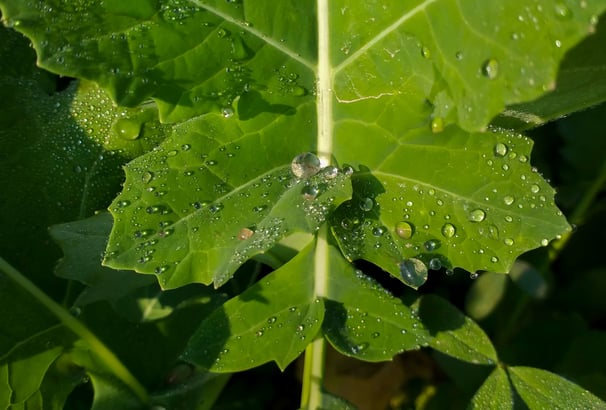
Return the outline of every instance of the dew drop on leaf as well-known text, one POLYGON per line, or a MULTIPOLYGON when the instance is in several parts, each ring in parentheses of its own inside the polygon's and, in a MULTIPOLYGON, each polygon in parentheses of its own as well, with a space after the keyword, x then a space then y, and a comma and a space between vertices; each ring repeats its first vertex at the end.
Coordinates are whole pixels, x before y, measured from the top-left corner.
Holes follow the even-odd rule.
POLYGON ((294 175, 298 178, 308 178, 318 173, 321 168, 321 164, 319 158, 314 154, 310 152, 306 152, 298 155, 292 160, 291 165, 291 169, 294 175))
POLYGON ((485 61, 482 67, 482 74, 489 79, 494 79, 498 76, 499 66, 497 60, 493 59, 488 59, 490 60, 485 61))
POLYGON ((572 16, 572 12, 570 10, 565 4, 561 2, 557 2, 554 8, 556 16, 562 19, 567 19, 571 17, 572 16))
POLYGON ((413 233, 413 227, 410 223, 403 221, 401 221, 397 223, 395 227, 395 231, 398 236, 403 239, 409 239, 412 237, 413 233))
POLYGON ((367 197, 364 198, 363 197, 359 204, 359 207, 362 211, 367 212, 371 211, 374 205, 374 203, 372 199, 367 197))
POLYGON ((432 119, 431 124, 431 131, 434 133, 439 133, 443 131, 444 127, 444 121, 442 117, 436 117, 432 119))
POLYGON ((221 112, 224 118, 230 118, 234 116, 234 112, 233 108, 229 107, 225 107, 223 108, 222 108, 221 112))
POLYGON ((130 119, 125 118, 121 118, 114 123, 114 128, 119 136, 124 139, 129 140, 134 140, 138 138, 140 134, 141 128, 141 123, 130 119))
POLYGON ((469 213, 468 218, 471 222, 482 222, 486 218, 486 214, 484 210, 480 209, 474 209, 469 213))
POLYGON ((317 197, 320 192, 320 191, 317 185, 307 185, 303 187, 302 192, 303 198, 306 200, 313 200, 317 197))
POLYGON ((431 252, 435 250, 440 247, 440 242, 437 240, 432 239, 425 242, 424 243, 424 247, 427 251, 431 252))
POLYGON ((505 244, 509 246, 512 246, 514 244, 514 240, 511 238, 505 238, 504 241, 505 244))
POLYGON ((423 284, 424 284, 427 279, 428 272, 427 267, 421 260, 414 258, 410 258, 405 260, 404 260, 399 264, 400 272, 402 278, 405 283, 414 288, 417 288, 423 284))
POLYGON ((141 178, 143 183, 147 184, 153 180, 154 174, 151 172, 147 171, 143 173, 141 178))
POLYGON ((437 270, 441 269, 442 265, 442 263, 440 259, 438 258, 432 258, 429 262, 429 268, 433 270, 437 270))
POLYGON ((503 201, 506 205, 510 205, 514 203, 515 199, 513 196, 508 196, 510 195, 503 197, 503 201))
POLYGON ((495 156, 499 157, 503 157, 507 154, 508 150, 508 148, 505 144, 501 143, 497 143, 494 147, 494 152, 495 156))
POLYGON ((532 193, 538 193, 540 191, 540 187, 538 185, 534 184, 532 185, 531 185, 530 189, 532 193))
POLYGON ((441 231, 443 236, 447 238, 451 238, 455 235, 456 231, 456 229, 454 225, 450 223, 447 223, 443 225, 441 231))
POLYGON ((424 45, 421 49, 421 54, 423 58, 429 59, 431 57, 431 53, 429 49, 425 46, 424 45))

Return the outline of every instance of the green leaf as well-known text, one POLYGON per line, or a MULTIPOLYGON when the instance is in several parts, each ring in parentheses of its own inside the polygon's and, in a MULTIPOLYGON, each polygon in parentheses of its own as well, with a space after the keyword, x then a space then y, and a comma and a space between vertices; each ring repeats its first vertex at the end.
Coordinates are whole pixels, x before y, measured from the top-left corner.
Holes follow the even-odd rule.
POLYGON ((470 4, 446 0, 429 0, 412 4, 393 1, 386 3, 380 13, 371 13, 362 2, 343 7, 333 3, 317 10, 313 1, 286 1, 277 8, 274 1, 256 2, 254 8, 238 2, 208 1, 155 3, 141 0, 124 5, 118 2, 88 3, 81 1, 67 5, 57 0, 33 3, 22 1, 3 2, 2 12, 8 24, 14 26, 32 38, 41 66, 64 75, 92 79, 104 85, 121 104, 136 104, 150 95, 158 101, 164 118, 174 120, 206 112, 213 106, 226 106, 252 86, 268 93, 282 89, 296 96, 312 89, 318 51, 323 40, 316 35, 315 13, 328 13, 331 31, 330 56, 338 102, 351 103, 387 96, 390 101, 412 91, 433 102, 437 116, 455 119, 466 129, 480 129, 507 104, 533 99, 553 87, 557 66, 565 52, 595 27, 597 16, 605 7, 600 1, 554 3, 547 0, 537 1, 534 8, 523 8, 519 2, 470 4), (277 69, 282 64, 298 74, 292 84, 277 69), (532 73, 518 68, 530 61, 532 73), (490 101, 475 97, 493 95, 490 101), (544 36, 533 36, 536 31, 543 32, 544 36), (140 44, 134 53, 131 44, 140 44))
POLYGON ((419 316, 423 324, 427 329, 432 337, 429 342, 429 346, 445 354, 461 360, 476 364, 493 365, 498 361, 496 352, 490 340, 481 328, 472 320, 465 316, 447 301, 437 296, 431 295, 424 295, 418 303, 419 316))
MULTIPOLYGON (((606 40, 606 20, 601 19, 595 27, 594 32, 566 54, 558 72, 555 90, 533 101, 513 105, 507 108, 493 123, 502 127, 513 128, 520 130, 535 127, 573 112, 581 110, 605 101, 606 89, 605 73, 606 69, 606 57, 603 53, 595 52, 606 40)), ((592 150, 586 152, 592 155, 592 150)))
POLYGON ((47 230, 49 225, 89 216, 96 210, 107 206, 119 188, 123 173, 121 167, 125 162, 157 144, 167 126, 162 126, 154 119, 157 115, 155 107, 143 107, 132 109, 117 107, 103 90, 89 82, 71 82, 64 91, 56 92, 56 78, 35 67, 35 56, 25 40, 14 31, 0 27, 0 86, 3 91, 0 103, 0 190, 6 194, 0 204, 0 223, 3 227, 0 236, 0 253, 10 258, 11 262, 26 272, 36 274, 36 283, 48 285, 53 276, 48 274, 60 252, 50 242, 47 230), (119 120, 128 120, 132 118, 141 121, 141 135, 135 140, 123 139, 112 125, 119 120))
POLYGON ((428 344, 430 338, 423 324, 419 319, 418 310, 407 305, 400 299, 393 296, 378 283, 345 261, 332 245, 329 249, 329 258, 330 274, 328 278, 325 317, 322 327, 326 338, 340 353, 367 361, 379 361, 390 360, 397 354, 407 350, 417 349, 428 344))
POLYGON ((514 403, 512 391, 508 376, 505 370, 500 367, 496 367, 473 397, 468 408, 471 409, 494 409, 505 410, 514 408, 514 403))
MULTIPOLYGON (((528 162, 532 142, 525 137, 496 131, 483 134, 469 134, 450 126, 437 136, 423 129, 412 131, 398 138, 385 136, 378 140, 385 144, 385 157, 378 158, 353 176, 354 198, 340 207, 331 218, 332 229, 346 257, 350 259, 368 259, 415 289, 424 282, 423 265, 435 269, 461 267, 469 271, 487 270, 507 273, 515 260, 523 252, 547 244, 550 239, 570 229, 554 202, 554 191, 528 162), (422 262, 419 275, 410 274, 404 265, 411 258, 422 262)), ((363 156, 362 139, 369 138, 365 134, 351 130, 348 144, 340 145, 344 157, 363 156)))
POLYGON ((236 123, 226 122, 222 116, 210 114, 194 124, 190 123, 178 129, 171 139, 152 152, 128 164, 126 168, 127 179, 123 193, 117 197, 110 208, 115 220, 104 264, 114 268, 133 269, 143 273, 157 274, 162 288, 172 288, 192 282, 214 283, 217 288, 229 280, 237 268, 250 258, 271 249, 280 240, 297 232, 315 232, 331 210, 352 194, 348 176, 331 166, 326 167, 316 174, 299 179, 292 171, 300 172, 296 166, 278 166, 286 150, 261 137, 264 131, 244 134, 236 123), (246 157, 242 151, 250 151, 252 145, 257 145, 262 142, 266 148, 256 157, 246 157), (207 132, 216 127, 224 132, 212 138, 207 132))
POLYGON ((588 391, 556 374, 540 369, 528 367, 509 367, 508 371, 511 382, 519 395, 527 406, 531 409, 542 409, 547 408, 558 409, 577 408, 582 405, 585 408, 604 408, 606 403, 595 396, 588 391))
POLYGON ((507 276, 499 273, 486 272, 482 274, 474 281, 465 297, 465 310, 473 320, 481 320, 492 314, 503 298, 509 282, 507 276))
POLYGON ((213 372, 232 372, 254 367, 266 362, 274 360, 282 370, 299 355, 318 333, 324 316, 324 302, 314 295, 314 277, 309 268, 313 266, 314 246, 310 245, 289 262, 252 286, 240 295, 230 300, 204 320, 189 342, 183 354, 183 358, 213 372))
POLYGON ((90 218, 78 221, 52 226, 49 230, 50 236, 63 248, 64 256, 57 266, 55 273, 61 278, 77 280, 89 286, 79 296, 74 304, 79 306, 103 300, 114 302, 134 292, 139 288, 149 286, 155 282, 152 278, 126 271, 117 271, 101 266, 102 257, 112 225, 112 219, 110 213, 101 213, 90 218))
POLYGON ((67 397, 73 388, 84 381, 87 373, 100 374, 117 379, 139 402, 146 401, 146 392, 140 384, 106 347, 85 327, 2 259, 0 259, 0 269, 3 274, 0 278, 0 291, 3 311, 14 311, 6 317, 2 324, 2 338, 0 338, 0 377, 0 405, 6 408, 13 406, 17 408, 62 408, 67 397), (77 358, 84 355, 95 359, 85 363, 77 358))

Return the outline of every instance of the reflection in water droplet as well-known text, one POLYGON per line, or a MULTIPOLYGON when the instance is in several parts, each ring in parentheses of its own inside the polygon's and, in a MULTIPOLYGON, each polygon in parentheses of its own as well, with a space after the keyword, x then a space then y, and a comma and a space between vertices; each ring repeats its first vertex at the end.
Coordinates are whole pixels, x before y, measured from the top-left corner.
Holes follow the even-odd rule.
POLYGON ((298 178, 308 178, 318 173, 321 168, 321 164, 319 158, 314 154, 310 152, 306 152, 298 155, 292 160, 291 165, 291 169, 294 175, 298 178))
POLYGON ((405 283, 414 288, 417 288, 423 284, 427 279, 428 272, 427 267, 421 260, 415 258, 411 258, 403 261, 399 264, 400 272, 402 278, 405 283))
POLYGON ((471 222, 483 222, 486 217, 486 212, 481 209, 474 209, 469 213, 468 218, 471 222))
POLYGON ((483 75, 489 79, 494 79, 498 76, 499 66, 497 60, 493 59, 488 59, 490 60, 485 61, 482 67, 482 71, 483 75))
POLYGON ((384 228, 382 227, 374 227, 372 231, 373 236, 378 237, 382 236, 384 232, 384 228))
POLYGON ((445 223, 447 224, 444 224, 441 230, 443 236, 447 238, 451 238, 455 235, 456 231, 456 229, 454 225, 450 223, 445 223))
POLYGON ((398 236, 403 239, 409 239, 412 237, 413 233, 413 227, 410 223, 403 221, 397 223, 395 227, 395 231, 398 236))
POLYGON ((494 147, 494 152, 495 156, 499 157, 503 157, 507 154, 508 150, 508 148, 505 144, 501 143, 497 143, 494 147))
POLYGON ((221 112, 224 118, 230 118, 234 116, 234 112, 233 108, 229 107, 225 107, 223 108, 222 108, 221 112))
POLYGON ((313 200, 317 197, 320 192, 319 187, 316 185, 307 185, 303 187, 302 192, 303 198, 306 200, 313 200))
POLYGON ((470 273, 470 279, 474 280, 478 278, 479 274, 474 272, 475 273, 470 273))

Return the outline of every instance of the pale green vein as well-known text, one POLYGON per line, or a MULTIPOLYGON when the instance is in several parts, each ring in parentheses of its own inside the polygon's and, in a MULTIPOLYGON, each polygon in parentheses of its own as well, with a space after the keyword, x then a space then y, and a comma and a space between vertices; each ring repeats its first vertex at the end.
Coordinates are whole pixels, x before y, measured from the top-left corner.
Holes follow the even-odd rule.
POLYGON ((426 0, 403 15, 397 20, 379 33, 373 38, 352 54, 340 64, 334 68, 333 73, 336 74, 356 60, 388 35, 399 28, 404 23, 419 13, 424 11, 428 6, 439 0, 426 0))
POLYGON ((241 20, 236 19, 229 15, 215 8, 197 0, 190 0, 190 2, 203 9, 218 16, 219 17, 232 24, 239 26, 242 30, 246 31, 254 36, 259 38, 276 49, 304 65, 310 69, 315 70, 315 65, 311 62, 303 58, 298 54, 284 45, 283 43, 269 37, 255 28, 255 27, 241 20))

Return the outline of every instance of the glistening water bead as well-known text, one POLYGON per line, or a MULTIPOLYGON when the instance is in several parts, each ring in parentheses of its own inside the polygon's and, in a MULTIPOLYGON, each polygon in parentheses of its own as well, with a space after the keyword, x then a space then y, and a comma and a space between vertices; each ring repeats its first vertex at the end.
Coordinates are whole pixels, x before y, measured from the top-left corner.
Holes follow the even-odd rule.
POLYGON ((411 287, 416 288, 424 284, 427 279, 428 272, 427 267, 421 260, 415 258, 411 258, 402 261, 399 265, 400 273, 403 281, 411 287))
POLYGON ((318 157, 314 154, 310 152, 306 152, 298 155, 292 160, 291 165, 291 169, 296 178, 308 178, 316 174, 320 171, 321 167, 321 163, 318 157))

